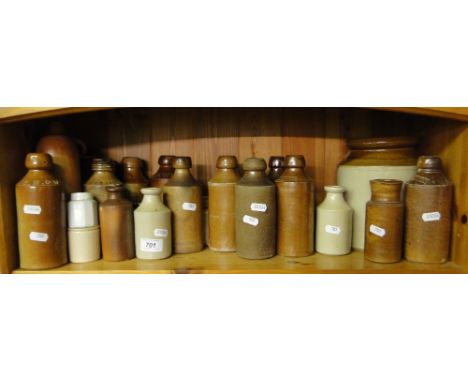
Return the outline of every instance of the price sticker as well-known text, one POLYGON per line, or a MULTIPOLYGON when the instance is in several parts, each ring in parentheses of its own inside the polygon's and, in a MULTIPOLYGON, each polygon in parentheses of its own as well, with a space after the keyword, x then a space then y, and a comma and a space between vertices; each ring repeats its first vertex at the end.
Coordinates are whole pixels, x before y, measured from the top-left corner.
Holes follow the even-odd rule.
POLYGON ((341 231, 340 227, 331 225, 325 225, 325 231, 328 233, 336 235, 340 235, 341 231))
POLYGON ((440 212, 429 212, 427 213, 423 213, 422 216, 422 220, 425 222, 439 221, 441 219, 441 215, 440 212))
POLYGON ((384 237, 386 233, 386 230, 383 228, 379 227, 375 225, 370 225, 369 230, 372 233, 380 237, 384 237))
POLYGON ((29 237, 30 241, 46 242, 48 241, 48 235, 47 233, 35 232, 30 232, 29 237))
POLYGON ((141 238, 140 241, 140 250, 144 252, 162 252, 163 248, 163 240, 161 239, 151 239, 141 238))
POLYGON ((197 207, 198 206, 194 203, 184 202, 182 206, 183 210, 194 211, 196 211, 197 207))
POLYGON ((26 214, 30 214, 37 215, 41 214, 41 206, 37 205, 24 205, 23 208, 23 212, 26 214))
POLYGON ((153 233, 154 233, 155 236, 160 237, 167 237, 168 235, 168 230, 166 229, 155 229, 153 233))
POLYGON ((243 218, 243 222, 250 225, 255 226, 257 226, 259 222, 259 220, 257 218, 249 216, 250 215, 244 215, 243 218))
POLYGON ((250 207, 252 211, 262 212, 266 212, 267 208, 267 205, 263 203, 251 203, 251 205, 250 207))

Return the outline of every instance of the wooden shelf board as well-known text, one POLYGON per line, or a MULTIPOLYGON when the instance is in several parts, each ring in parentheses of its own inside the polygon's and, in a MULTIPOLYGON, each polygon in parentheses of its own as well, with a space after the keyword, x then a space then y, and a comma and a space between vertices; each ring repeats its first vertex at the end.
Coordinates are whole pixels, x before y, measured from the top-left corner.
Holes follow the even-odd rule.
POLYGON ((374 107, 373 109, 385 110, 399 112, 415 114, 426 116, 443 118, 456 120, 461 121, 468 121, 468 107, 374 107))
POLYGON ((0 124, 41 118, 51 117, 55 116, 100 110, 107 109, 111 109, 104 107, 0 107, 0 124))
POLYGON ((427 273, 463 273, 463 269, 451 262, 436 265, 412 263, 407 261, 391 264, 377 264, 365 260, 362 252, 355 252, 345 256, 328 256, 317 254, 301 258, 289 258, 278 256, 265 260, 250 260, 242 259, 234 253, 220 253, 206 249, 198 253, 174 255, 167 259, 161 260, 143 260, 135 259, 119 262, 107 262, 101 259, 95 262, 82 264, 70 264, 54 269, 39 271, 31 271, 20 269, 15 270, 14 273, 61 273, 66 274, 81 273, 92 274, 111 273, 118 274, 151 273, 171 274, 182 273, 258 273, 274 274, 283 273, 427 273))

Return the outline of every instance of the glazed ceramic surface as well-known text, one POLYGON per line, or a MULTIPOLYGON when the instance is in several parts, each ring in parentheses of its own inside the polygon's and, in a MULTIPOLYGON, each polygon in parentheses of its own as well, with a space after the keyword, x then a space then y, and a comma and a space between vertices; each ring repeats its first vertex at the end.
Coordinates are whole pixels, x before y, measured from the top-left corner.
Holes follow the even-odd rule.
POLYGON ((99 225, 98 221, 97 204, 93 197, 90 193, 86 192, 80 192, 76 193, 72 193, 70 202, 68 202, 68 228, 87 228, 97 226, 99 225))
POLYGON ((158 160, 159 167, 156 173, 151 177, 150 182, 150 187, 156 187, 161 188, 167 183, 174 173, 174 169, 172 163, 176 156, 168 155, 161 155, 158 160))
POLYGON ((107 198, 107 186, 119 186, 124 185, 116 177, 113 171, 113 167, 111 162, 100 159, 94 159, 92 165, 93 173, 89 180, 85 183, 85 191, 91 193, 96 200, 100 203, 104 202, 107 198))
POLYGON ((122 177, 126 191, 127 198, 133 202, 134 206, 137 206, 142 200, 143 196, 141 192, 141 189, 148 186, 148 181, 143 171, 143 162, 140 158, 134 157, 124 157, 121 162, 122 166, 122 177))
POLYGON ((83 228, 68 228, 68 243, 70 259, 70 263, 83 263, 92 262, 97 260, 101 257, 100 246, 100 230, 99 226, 83 228))

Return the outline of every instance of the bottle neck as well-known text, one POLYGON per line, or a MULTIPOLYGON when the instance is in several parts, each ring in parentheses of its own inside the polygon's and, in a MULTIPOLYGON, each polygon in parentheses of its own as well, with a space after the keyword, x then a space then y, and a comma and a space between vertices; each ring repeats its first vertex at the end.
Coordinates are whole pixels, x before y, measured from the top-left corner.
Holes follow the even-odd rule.
POLYGON ((325 200, 327 201, 334 202, 344 202, 344 197, 342 192, 327 192, 325 200))
POLYGON ((142 169, 138 167, 125 167, 123 171, 123 180, 126 182, 138 182, 143 183, 145 182, 145 178, 143 174, 142 169))
POLYGON ((108 200, 118 200, 122 199, 122 193, 120 192, 108 192, 108 200))
POLYGON ((146 207, 155 207, 159 209, 159 208, 164 207, 164 205, 162 201, 161 195, 152 195, 146 194, 145 196, 144 194, 141 204, 139 205, 145 208, 146 207))

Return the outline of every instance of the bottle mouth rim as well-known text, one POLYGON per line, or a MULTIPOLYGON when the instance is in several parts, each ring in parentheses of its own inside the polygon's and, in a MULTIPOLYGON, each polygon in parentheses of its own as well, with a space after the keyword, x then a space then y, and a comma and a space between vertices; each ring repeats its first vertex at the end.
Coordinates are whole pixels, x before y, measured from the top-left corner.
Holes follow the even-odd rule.
POLYGON ((345 187, 337 185, 327 185, 323 187, 326 192, 337 193, 341 193, 345 192, 345 187))

